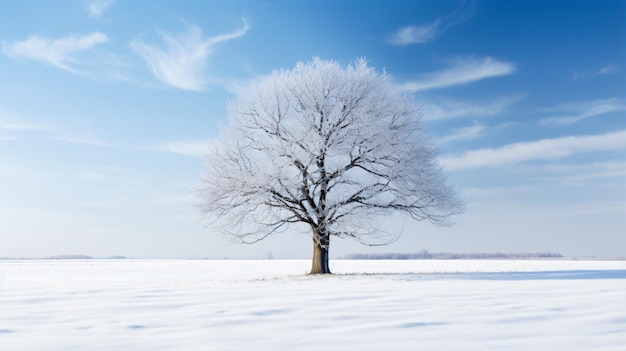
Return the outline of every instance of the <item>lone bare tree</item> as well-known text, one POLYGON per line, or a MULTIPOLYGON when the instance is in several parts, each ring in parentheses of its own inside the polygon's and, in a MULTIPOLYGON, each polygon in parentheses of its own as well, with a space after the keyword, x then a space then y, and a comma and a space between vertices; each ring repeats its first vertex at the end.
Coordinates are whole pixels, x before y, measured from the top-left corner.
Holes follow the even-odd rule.
POLYGON ((344 69, 338 63, 315 58, 311 63, 298 63, 294 69, 277 71, 255 82, 230 105, 229 127, 207 155, 208 169, 198 190, 200 200, 199 209, 210 223, 238 240, 248 243, 255 242, 291 226, 311 233, 314 246, 311 274, 329 273, 329 246, 331 236, 354 238, 363 243, 377 245, 392 242, 398 236, 380 228, 380 217, 395 211, 405 212, 417 220, 428 220, 435 224, 446 224, 449 216, 460 213, 463 206, 456 193, 446 182, 446 178, 436 160, 436 151, 421 126, 419 109, 407 97, 392 86, 385 74, 379 74, 362 59, 344 69))

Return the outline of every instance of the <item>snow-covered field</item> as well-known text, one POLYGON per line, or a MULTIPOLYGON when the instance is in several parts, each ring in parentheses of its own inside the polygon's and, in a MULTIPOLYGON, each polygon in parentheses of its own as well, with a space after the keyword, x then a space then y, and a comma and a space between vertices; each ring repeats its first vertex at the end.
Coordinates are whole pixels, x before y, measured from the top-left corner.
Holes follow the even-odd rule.
POLYGON ((422 261, 357 261, 339 260, 331 262, 332 276, 306 276, 310 261, 303 260, 228 261, 224 260, 95 260, 61 261, 0 261, 0 350, 357 350, 626 350, 626 261, 422 261))

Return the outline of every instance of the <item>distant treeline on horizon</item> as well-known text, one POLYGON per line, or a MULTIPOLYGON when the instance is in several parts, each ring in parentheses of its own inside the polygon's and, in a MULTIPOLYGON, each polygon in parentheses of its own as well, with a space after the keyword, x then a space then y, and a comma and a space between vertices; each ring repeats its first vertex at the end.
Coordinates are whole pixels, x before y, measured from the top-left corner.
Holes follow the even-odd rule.
POLYGON ((18 258, 4 257, 0 257, 0 260, 80 260, 103 259, 129 259, 125 256, 114 256, 99 258, 94 257, 86 255, 81 255, 75 254, 73 255, 61 255, 51 256, 40 258, 32 258, 26 257, 18 258))
POLYGON ((563 256, 558 253, 549 252, 537 253, 431 253, 426 250, 422 250, 421 252, 415 253, 387 253, 365 254, 350 254, 344 257, 344 259, 365 260, 400 260, 423 259, 440 259, 444 260, 459 259, 520 259, 543 258, 562 258, 563 256))

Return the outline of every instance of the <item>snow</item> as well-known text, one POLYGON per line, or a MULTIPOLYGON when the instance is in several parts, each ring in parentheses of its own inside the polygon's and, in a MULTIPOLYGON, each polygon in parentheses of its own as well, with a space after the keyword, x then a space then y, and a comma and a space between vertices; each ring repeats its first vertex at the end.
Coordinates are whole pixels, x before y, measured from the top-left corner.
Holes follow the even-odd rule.
POLYGON ((331 261, 332 276, 306 276, 311 263, 305 260, 44 260, 40 261, 0 261, 0 350, 232 350, 251 349, 274 350, 417 350, 623 350, 626 343, 626 261, 605 261, 547 260, 527 261, 469 260, 361 261, 339 260, 331 261))

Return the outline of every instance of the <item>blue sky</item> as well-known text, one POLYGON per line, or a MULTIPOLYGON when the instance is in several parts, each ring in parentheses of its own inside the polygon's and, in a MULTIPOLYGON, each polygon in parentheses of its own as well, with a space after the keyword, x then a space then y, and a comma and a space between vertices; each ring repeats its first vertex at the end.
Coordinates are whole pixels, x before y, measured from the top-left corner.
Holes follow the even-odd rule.
POLYGON ((386 247, 369 248, 352 241, 336 240, 331 246, 331 258, 358 252, 414 252, 425 249, 435 252, 557 252, 570 256, 626 256, 626 2, 622 1, 203 1, 23 1, 0 4, 0 257, 39 257, 72 253, 100 256, 123 255, 138 258, 264 258, 271 252, 275 258, 309 258, 312 250, 309 236, 282 233, 255 245, 237 245, 202 224, 193 205, 193 193, 205 168, 201 156, 208 142, 219 135, 220 126, 227 123, 226 108, 238 89, 256 78, 317 56, 345 64, 363 56, 380 71, 385 70, 399 88, 409 92, 423 109, 426 126, 440 147, 440 162, 467 202, 467 210, 450 229, 409 221, 400 216, 387 219, 384 226, 404 232, 400 240, 386 247))

